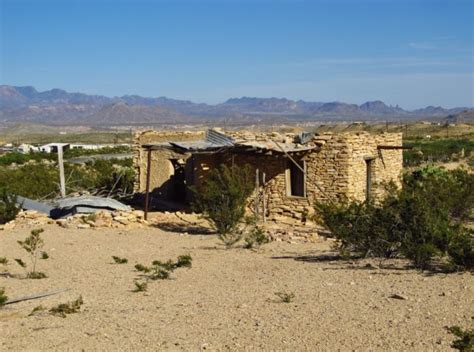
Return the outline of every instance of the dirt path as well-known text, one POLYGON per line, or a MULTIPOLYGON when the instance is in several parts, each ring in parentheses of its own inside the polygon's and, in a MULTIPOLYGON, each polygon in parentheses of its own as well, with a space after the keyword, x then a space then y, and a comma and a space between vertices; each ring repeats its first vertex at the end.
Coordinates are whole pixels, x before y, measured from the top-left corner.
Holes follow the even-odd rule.
MULTIPOLYGON (((472 274, 426 275, 404 268, 404 262, 395 262, 394 268, 381 270, 366 266, 369 262, 332 261, 329 242, 306 244, 271 243, 258 252, 241 249, 223 250, 215 236, 180 235, 155 229, 144 229, 125 231, 109 230, 77 230, 46 226, 43 235, 50 258, 39 262, 39 270, 48 273, 48 279, 34 280, 0 277, 0 287, 5 287, 8 296, 13 297, 61 288, 71 288, 68 292, 38 300, 11 305, 0 310, 0 350, 82 350, 89 351, 138 350, 142 351, 173 350, 197 351, 202 350, 370 351, 449 351, 452 338, 442 327, 452 325, 473 327, 474 303, 474 280, 472 274), (136 263, 148 264, 155 259, 167 260, 188 253, 193 257, 193 268, 174 271, 171 280, 149 282, 148 293, 132 293, 134 279, 139 276, 133 267, 136 263), (75 299, 80 295, 85 299, 82 312, 62 318, 48 315, 27 317, 33 308, 41 304, 47 308, 75 299), (291 303, 280 303, 274 292, 294 293, 295 297, 291 303), (128 258, 129 264, 112 264, 112 255, 128 258), (406 301, 388 297, 395 293, 406 296, 406 301)), ((23 274, 13 258, 28 258, 16 242, 29 234, 28 228, 0 233, 0 255, 9 258, 9 264, 0 268, 15 274, 23 274)))

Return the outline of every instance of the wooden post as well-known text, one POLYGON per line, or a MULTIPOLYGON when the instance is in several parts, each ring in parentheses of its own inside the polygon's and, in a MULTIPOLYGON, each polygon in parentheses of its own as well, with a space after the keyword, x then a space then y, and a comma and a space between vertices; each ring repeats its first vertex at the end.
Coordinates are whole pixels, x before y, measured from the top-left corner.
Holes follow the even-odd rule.
POLYGON ((59 172, 60 182, 60 190, 61 196, 62 198, 66 197, 65 178, 64 170, 63 151, 63 146, 58 145, 57 149, 58 159, 59 172))
POLYGON ((148 220, 149 200, 150 183, 151 171, 151 148, 149 148, 147 152, 147 164, 146 185, 145 197, 144 214, 144 220, 148 220))
POLYGON ((260 193, 259 186, 259 169, 256 169, 256 181, 255 188, 256 192, 255 203, 255 209, 256 219, 258 222, 259 218, 259 197, 260 199, 259 194, 260 193))
POLYGON ((265 172, 263 172, 262 177, 262 188, 263 206, 262 204, 263 210, 263 221, 265 224, 266 220, 266 207, 265 190, 266 176, 265 172))

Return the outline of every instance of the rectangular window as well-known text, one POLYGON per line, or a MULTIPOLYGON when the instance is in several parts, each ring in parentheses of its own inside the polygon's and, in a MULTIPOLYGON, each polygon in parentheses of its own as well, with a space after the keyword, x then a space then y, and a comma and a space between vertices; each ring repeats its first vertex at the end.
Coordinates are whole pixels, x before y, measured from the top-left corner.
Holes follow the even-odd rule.
POLYGON ((299 168, 293 161, 289 160, 287 166, 286 175, 287 195, 292 196, 302 197, 306 197, 306 175, 302 170, 306 171, 306 163, 303 161, 297 161, 299 168))

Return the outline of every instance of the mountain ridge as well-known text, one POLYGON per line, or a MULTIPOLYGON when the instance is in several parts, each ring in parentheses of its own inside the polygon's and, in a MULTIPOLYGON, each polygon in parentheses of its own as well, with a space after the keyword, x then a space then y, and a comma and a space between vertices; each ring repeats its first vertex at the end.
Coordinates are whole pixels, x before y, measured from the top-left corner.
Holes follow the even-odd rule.
POLYGON ((164 97, 145 97, 138 95, 124 95, 120 97, 110 97, 67 91, 57 88, 40 92, 31 86, 20 86, 0 85, 0 122, 16 122, 21 121, 51 123, 117 124, 122 123, 201 122, 211 120, 228 119, 248 121, 250 120, 261 121, 272 119, 276 121, 313 120, 337 120, 358 119, 365 120, 390 119, 431 118, 457 114, 471 108, 463 107, 448 109, 433 106, 412 110, 405 110, 397 106, 390 106, 379 100, 369 101, 359 105, 336 101, 330 102, 307 101, 273 97, 267 98, 250 97, 230 98, 223 102, 214 105, 164 97))

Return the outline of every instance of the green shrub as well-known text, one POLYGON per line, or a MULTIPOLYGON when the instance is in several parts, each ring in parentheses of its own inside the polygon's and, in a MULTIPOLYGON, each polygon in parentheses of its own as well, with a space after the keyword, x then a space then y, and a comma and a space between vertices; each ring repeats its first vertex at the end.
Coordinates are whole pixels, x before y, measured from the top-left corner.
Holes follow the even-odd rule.
POLYGON ((447 256, 457 265, 466 268, 473 268, 473 246, 471 233, 462 226, 462 222, 472 210, 474 206, 471 192, 474 175, 470 175, 464 170, 447 171, 439 168, 428 167, 404 176, 402 189, 398 190, 392 185, 387 186, 388 196, 379 203, 342 202, 335 204, 315 204, 319 221, 331 231, 338 241, 338 247, 341 253, 353 253, 364 256, 385 257, 403 256, 411 260, 416 268, 425 269, 429 266, 434 258, 447 256))
POLYGON ((81 295, 74 301, 60 304, 54 307, 53 307, 49 310, 50 314, 58 316, 65 318, 67 314, 72 314, 80 312, 80 308, 83 304, 83 300, 81 295))
POLYGON ((135 286, 133 292, 142 292, 147 291, 148 283, 145 281, 141 282, 134 282, 135 286))
POLYGON ((245 243, 244 247, 248 249, 257 248, 264 244, 268 243, 269 241, 268 237, 266 235, 264 230, 260 227, 256 225, 252 226, 250 230, 245 237, 245 243))
POLYGON ((473 235, 474 231, 465 229, 467 230, 460 231, 451 236, 450 241, 448 245, 448 253, 453 263, 454 264, 460 267, 467 268, 474 268, 474 247, 473 242, 474 240, 473 235))
POLYGON ((463 139, 434 139, 428 140, 424 139, 412 140, 403 143, 407 146, 413 147, 413 150, 403 150, 403 161, 405 166, 418 166, 425 162, 442 162, 453 161, 459 159, 458 155, 464 150, 465 157, 469 157, 474 149, 474 141, 462 138, 463 139))
POLYGON ((210 221, 217 231, 219 237, 224 243, 226 247, 230 247, 239 241, 242 237, 243 233, 239 226, 245 214, 245 208, 247 199, 251 194, 254 189, 249 166, 242 167, 221 165, 221 167, 211 171, 208 177, 199 189, 192 188, 194 197, 193 208, 195 211, 202 212, 203 216, 210 221))
POLYGON ((287 293, 288 292, 275 292, 275 295, 279 297, 280 301, 283 303, 291 303, 294 299, 295 298, 295 294, 291 292, 287 293))
MULTIPOLYGON (((42 229, 35 229, 31 231, 30 235, 22 241, 18 241, 18 244, 29 254, 32 265, 32 270, 27 273, 27 278, 34 279, 39 279, 48 277, 44 273, 36 271, 36 267, 39 253, 41 249, 44 245, 44 242, 40 236, 40 234, 45 231, 42 229)), ((14 259, 20 266, 26 270, 27 265, 20 259, 14 259)))
POLYGON ((123 258, 116 256, 112 256, 113 259, 116 264, 124 264, 128 263, 128 259, 127 258, 123 258))
POLYGON ((169 279, 172 272, 178 268, 192 268, 192 257, 189 255, 180 255, 176 261, 169 260, 165 262, 158 260, 154 260, 151 267, 147 267, 141 264, 136 264, 135 269, 145 274, 146 279, 153 280, 162 280, 169 279))
POLYGON ((8 298, 5 294, 5 292, 4 288, 0 288, 0 307, 4 306, 8 300, 8 298))
POLYGON ((20 210, 20 208, 17 204, 17 199, 15 195, 9 192, 5 188, 0 190, 0 224, 4 224, 16 218, 16 216, 20 210))
POLYGON ((458 350, 462 352, 474 352, 474 330, 472 329, 468 330, 464 330, 457 326, 452 326, 447 328, 449 332, 455 335, 458 339, 453 341, 451 347, 458 350))
MULTIPOLYGON (((100 160, 83 165, 69 164, 65 162, 66 188, 67 193, 87 190, 97 194, 102 194, 120 197, 124 196, 132 192, 134 179, 134 170, 131 166, 131 160, 100 160)), ((44 164, 27 164, 14 168, 2 167, 0 164, 0 189, 7 189, 14 194, 34 199, 49 198, 53 198, 59 194, 59 172, 56 165, 44 164)))

